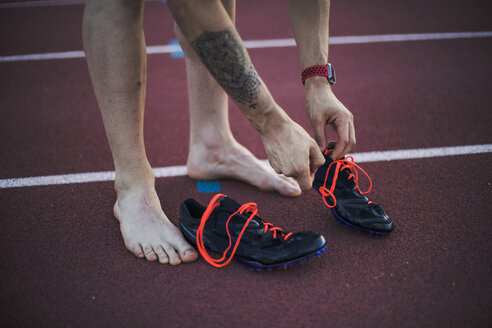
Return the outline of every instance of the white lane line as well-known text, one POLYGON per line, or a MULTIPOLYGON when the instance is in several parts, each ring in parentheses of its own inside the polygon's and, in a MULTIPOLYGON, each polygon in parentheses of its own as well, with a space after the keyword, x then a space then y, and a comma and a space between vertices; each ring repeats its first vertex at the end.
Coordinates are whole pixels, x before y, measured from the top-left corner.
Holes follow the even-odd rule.
MULTIPOLYGON (((354 36, 336 36, 330 37, 330 45, 338 45, 357 44, 370 43, 393 42, 413 41, 432 40, 457 39, 462 38, 481 38, 492 37, 492 31, 484 31, 480 32, 463 32, 441 33, 430 33, 408 34, 388 34, 376 35, 354 36)), ((285 39, 255 40, 249 41, 244 41, 246 48, 264 48, 287 47, 292 47, 296 45, 294 38, 287 38, 285 39)))
POLYGON ((86 57, 83 51, 67 51, 65 52, 57 52, 53 53, 35 54, 22 55, 4 56, 0 57, 0 62, 8 62, 27 61, 46 60, 61 59, 82 58, 86 57))
POLYGON ((411 159, 416 159, 438 157, 462 155, 467 155, 492 152, 492 144, 482 144, 480 145, 457 146, 449 147, 423 148, 419 149, 394 150, 392 151, 380 151, 357 153, 352 154, 355 162, 361 163, 374 162, 387 161, 411 159))
MULTIPOLYGON (((356 36, 336 36, 330 37, 330 45, 336 45, 359 44, 369 43, 392 42, 414 41, 437 40, 453 39, 472 38, 485 38, 492 37, 492 31, 484 31, 480 32, 464 32, 442 33, 397 34, 368 35, 356 36)), ((25 61, 46 60, 61 59, 82 58, 86 56, 83 51, 68 51, 64 52, 45 53, 35 54, 18 55, 4 56, 0 56, 0 62, 12 62, 25 61)), ((285 39, 253 40, 244 41, 245 46, 250 49, 263 48, 291 47, 295 46, 295 41, 292 37, 285 39)), ((180 45, 157 45, 147 47, 147 54, 162 54, 181 51, 180 45)))
POLYGON ((36 7, 53 6, 70 5, 74 5, 85 4, 86 0, 40 0, 36 1, 25 1, 21 2, 1 3, 0 5, 0 9, 13 8, 25 8, 36 7))
MULTIPOLYGON (((87 0, 39 0, 35 1, 24 1, 20 2, 0 3, 0 9, 15 8, 26 8, 37 7, 54 6, 77 5, 85 4, 87 0)), ((165 2, 165 0, 145 0, 148 1, 158 1, 165 2)))
MULTIPOLYGON (((483 153, 492 153, 492 144, 475 145, 413 149, 384 151, 366 152, 351 154, 356 162, 361 163, 410 159, 414 159, 461 155, 467 155, 483 153)), ((0 179, 0 189, 22 187, 56 185, 78 183, 85 183, 103 181, 112 181, 115 177, 114 171, 82 173, 59 175, 43 176, 19 178, 5 179, 0 179)), ((159 167, 153 169, 156 178, 183 176, 187 175, 187 169, 185 165, 179 166, 159 167)), ((265 163, 268 164, 268 160, 264 160, 265 163)))

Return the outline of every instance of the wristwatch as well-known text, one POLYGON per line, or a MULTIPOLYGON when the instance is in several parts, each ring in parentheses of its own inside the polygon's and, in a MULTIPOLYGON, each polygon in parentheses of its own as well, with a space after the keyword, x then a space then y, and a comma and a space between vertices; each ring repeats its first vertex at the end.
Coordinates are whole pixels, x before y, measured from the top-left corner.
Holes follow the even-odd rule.
POLYGON ((302 83, 304 84, 306 79, 313 76, 323 76, 327 77, 328 81, 331 85, 336 83, 335 75, 335 71, 331 64, 329 63, 326 65, 318 65, 309 67, 304 70, 303 71, 301 75, 302 83))

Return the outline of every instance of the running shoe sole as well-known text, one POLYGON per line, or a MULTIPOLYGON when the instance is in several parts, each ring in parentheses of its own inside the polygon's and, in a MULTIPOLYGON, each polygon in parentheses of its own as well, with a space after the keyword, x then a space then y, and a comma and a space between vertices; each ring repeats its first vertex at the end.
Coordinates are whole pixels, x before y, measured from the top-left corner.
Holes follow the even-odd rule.
MULTIPOLYGON (((255 271, 259 272, 266 271, 271 271, 275 269, 286 269, 296 263, 302 264, 306 261, 313 259, 314 256, 321 256, 321 254, 326 252, 327 248, 325 244, 318 250, 295 259, 288 261, 272 264, 264 264, 257 261, 253 261, 242 258, 238 256, 234 256, 234 259, 238 262, 245 265, 250 271, 255 271)), ((181 224, 180 225, 181 230, 185 238, 191 245, 196 248, 196 232, 195 234, 186 227, 181 224)), ((206 248, 212 252, 220 252, 216 249, 212 249, 206 248)))
POLYGON ((265 265, 259 262, 250 261, 237 257, 236 258, 237 261, 247 266, 249 270, 261 272, 262 271, 270 271, 274 269, 286 269, 296 263, 300 263, 301 264, 308 260, 312 260, 314 256, 321 256, 322 253, 326 252, 326 245, 319 250, 312 253, 296 259, 276 264, 269 265, 265 265))

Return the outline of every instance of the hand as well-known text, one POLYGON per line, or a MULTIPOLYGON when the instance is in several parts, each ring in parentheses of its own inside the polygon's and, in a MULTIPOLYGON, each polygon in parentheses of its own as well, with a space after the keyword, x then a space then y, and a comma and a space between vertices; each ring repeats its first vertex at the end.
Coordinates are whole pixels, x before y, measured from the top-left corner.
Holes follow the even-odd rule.
POLYGON ((262 135, 263 142, 267 153, 270 164, 276 173, 295 178, 302 190, 306 190, 311 189, 316 169, 324 164, 325 160, 321 152, 312 138, 307 133, 304 129, 285 115, 283 118, 274 120, 270 126, 262 135))
POLYGON ((321 150, 325 149, 327 145, 326 129, 326 125, 330 124, 338 135, 338 139, 335 147, 330 156, 335 160, 342 158, 349 152, 356 143, 355 131, 353 121, 353 116, 349 110, 338 100, 331 90, 329 83, 325 77, 319 77, 315 76, 306 80, 306 107, 307 113, 314 131, 315 139, 321 150))

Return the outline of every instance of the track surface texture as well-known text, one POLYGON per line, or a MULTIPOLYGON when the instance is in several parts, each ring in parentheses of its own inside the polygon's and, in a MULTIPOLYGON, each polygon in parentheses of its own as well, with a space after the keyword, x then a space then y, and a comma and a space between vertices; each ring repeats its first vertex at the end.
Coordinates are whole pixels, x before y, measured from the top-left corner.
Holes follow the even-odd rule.
MULTIPOLYGON (((261 273, 251 272, 235 262, 223 269, 215 269, 204 261, 173 267, 139 260, 125 249, 112 210, 115 196, 111 182, 103 182, 0 189, 0 264, 0 321, 2 327, 369 327, 492 327, 492 222, 492 152, 481 154, 361 164, 375 183, 370 198, 381 205, 394 221, 397 229, 388 237, 378 238, 340 225, 313 190, 294 200, 258 190, 240 182, 220 181, 223 192, 240 202, 256 201, 261 217, 290 230, 313 230, 321 232, 327 240, 327 252, 312 261, 283 270, 261 273)), ((354 152, 483 144, 492 144, 492 38, 332 45, 329 58, 338 71, 334 92, 355 115, 358 144, 354 152)), ((0 63, 0 179, 114 170, 84 58, 0 63)), ((492 31, 492 7, 488 1, 356 1, 332 1, 330 32, 331 36, 386 34, 492 31)), ((189 129, 184 60, 165 54, 148 55, 148 83, 145 130, 147 152, 153 167, 185 164, 189 129)), ((0 8, 0 56, 81 50, 81 25, 83 5, 0 8)), ((275 99, 289 115, 311 133, 304 107, 304 91, 299 79, 299 61, 295 47, 252 49, 248 52, 275 99)), ((244 40, 292 38, 285 1, 237 1, 237 27, 244 40)), ((206 204, 213 194, 197 192, 197 182, 185 176, 157 179, 157 189, 165 212, 177 224, 179 202, 191 196, 206 204)), ((172 19, 164 2, 153 1, 146 3, 145 26, 147 45, 166 45, 173 39, 172 19)), ((238 140, 260 158, 266 158, 260 137, 231 103, 231 126, 238 140)))

